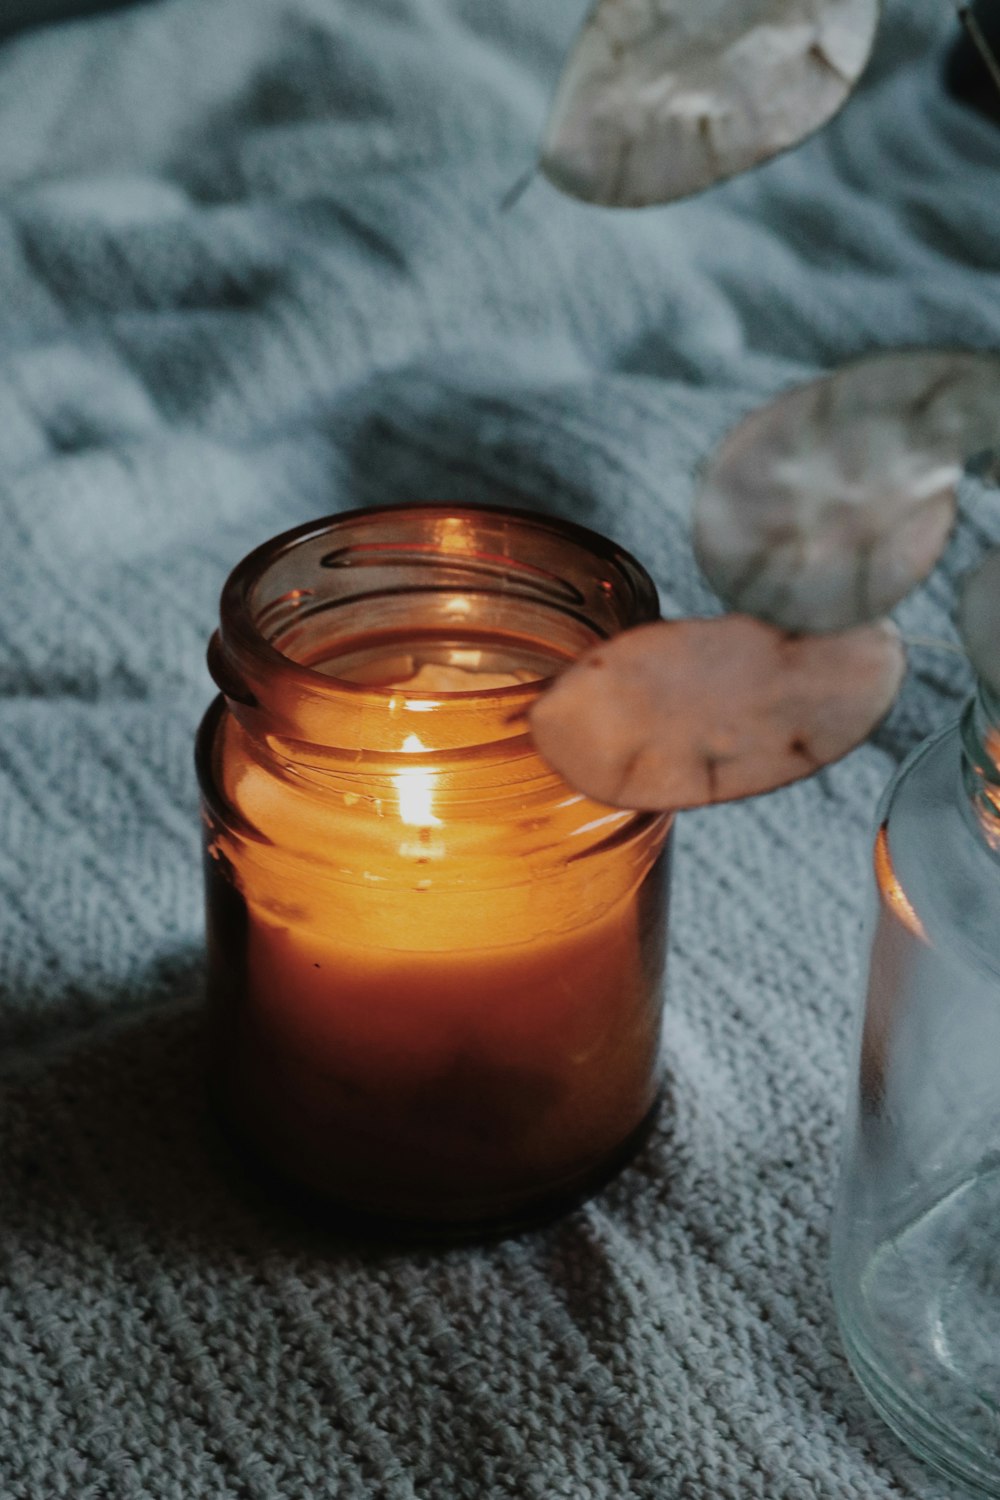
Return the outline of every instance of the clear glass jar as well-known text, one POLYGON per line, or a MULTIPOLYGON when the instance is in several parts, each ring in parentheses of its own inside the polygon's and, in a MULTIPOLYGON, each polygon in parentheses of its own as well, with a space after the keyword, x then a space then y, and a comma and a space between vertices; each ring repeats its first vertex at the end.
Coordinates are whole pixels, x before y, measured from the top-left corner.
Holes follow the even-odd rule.
POLYGON ((535 752, 524 717, 548 678, 593 642, 658 616, 655 588, 643 569, 620 549, 584 529, 528 513, 421 505, 350 513, 299 528, 266 544, 238 566, 226 584, 209 662, 221 692, 202 725, 197 754, 204 803, 213 1096, 228 1128, 258 1161, 364 1224, 447 1234, 521 1225, 580 1199, 625 1160, 648 1128, 658 1098, 669 818, 602 807, 571 791, 535 752))
POLYGON ((960 721, 926 742, 906 762, 886 793, 875 847, 876 909, 869 986, 860 1040, 858 1081, 849 1112, 844 1165, 833 1232, 833 1283, 844 1342, 855 1372, 878 1411, 911 1448, 942 1471, 987 1495, 1000 1496, 1000 871, 1000 704, 982 691, 960 721))

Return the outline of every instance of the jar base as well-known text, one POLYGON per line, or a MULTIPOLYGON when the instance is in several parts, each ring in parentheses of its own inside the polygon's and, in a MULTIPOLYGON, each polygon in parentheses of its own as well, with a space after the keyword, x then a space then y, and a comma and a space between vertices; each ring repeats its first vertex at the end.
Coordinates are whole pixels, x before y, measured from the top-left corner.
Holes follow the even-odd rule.
POLYGON ((923 1460, 980 1494, 1000 1498, 1000 1450, 995 1442, 1000 1411, 1000 1287, 995 1255, 995 1227, 1000 1209, 1000 1168, 992 1153, 973 1170, 923 1204, 912 1205, 908 1217, 869 1254, 859 1273, 845 1276, 833 1269, 842 1337, 852 1366, 868 1397, 890 1427, 923 1460))
POLYGON ((921 1406, 895 1385, 883 1368, 865 1349, 864 1341, 854 1335, 849 1319, 840 1313, 839 1321, 842 1344, 853 1373, 874 1411, 909 1451, 936 1473, 963 1486, 973 1494, 1000 1500, 1000 1456, 988 1452, 972 1443, 966 1443, 956 1431, 945 1426, 934 1412, 921 1406))
POLYGON ((627 1137, 593 1168, 545 1190, 504 1204, 496 1213, 429 1215, 375 1211, 324 1195, 290 1177, 263 1155, 256 1142, 250 1140, 210 1089, 209 1111, 228 1155, 248 1189, 291 1212, 296 1220, 345 1238, 384 1245, 448 1245, 489 1242, 541 1228, 590 1200, 624 1170, 644 1146, 655 1126, 662 1107, 662 1093, 658 1094, 649 1110, 627 1137))

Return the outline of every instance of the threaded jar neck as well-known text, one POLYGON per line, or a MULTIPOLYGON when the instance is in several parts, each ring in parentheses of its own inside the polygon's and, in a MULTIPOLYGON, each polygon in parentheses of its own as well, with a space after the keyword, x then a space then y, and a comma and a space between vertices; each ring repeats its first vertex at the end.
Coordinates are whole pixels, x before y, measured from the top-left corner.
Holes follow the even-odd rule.
POLYGON ((965 792, 978 830, 990 849, 1000 856, 1000 699, 981 682, 975 695, 968 703, 961 719, 961 737, 963 753, 962 773, 965 792))
POLYGON ((582 527, 525 511, 419 504, 349 512, 295 529, 266 543, 237 566, 223 589, 220 627, 209 648, 209 666, 234 715, 251 735, 301 746, 309 753, 395 755, 411 746, 433 722, 436 750, 464 751, 526 738, 526 712, 554 674, 592 644, 659 616, 655 586, 640 564, 612 543, 582 527))

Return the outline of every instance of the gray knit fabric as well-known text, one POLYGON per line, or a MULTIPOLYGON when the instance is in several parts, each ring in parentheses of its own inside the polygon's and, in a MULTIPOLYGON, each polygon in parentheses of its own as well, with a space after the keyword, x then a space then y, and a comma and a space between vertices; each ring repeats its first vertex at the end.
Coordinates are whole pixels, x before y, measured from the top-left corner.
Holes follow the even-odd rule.
MULTIPOLYGON (((224 573, 249 547, 289 524, 346 506, 420 497, 536 505, 607 530, 651 565, 669 612, 711 608, 692 561, 687 524, 694 466, 736 415, 781 386, 845 357, 888 342, 1000 343, 1000 134, 944 99, 937 77, 948 7, 932 0, 896 4, 867 85, 839 120, 800 150, 697 201, 623 216, 564 201, 538 180, 510 212, 497 205, 531 161, 560 59, 583 13, 580 0, 160 0, 16 37, 0 50, 0 1072, 0 1500, 746 1500, 938 1500, 946 1494, 868 1414, 839 1353, 827 1283, 827 1237, 856 992, 871 818, 878 793, 903 752, 954 712, 967 683, 954 657, 918 650, 903 701, 871 744, 811 782, 754 803, 681 819, 666 1020, 672 1078, 663 1122, 636 1164, 592 1203, 547 1230, 485 1249, 376 1253, 323 1238, 246 1193, 231 1176, 206 1123, 197 1059, 201 922, 192 734, 211 690, 202 659, 224 573)), ((950 634, 955 579, 1000 527, 973 485, 948 563, 901 617, 916 634, 950 634)))

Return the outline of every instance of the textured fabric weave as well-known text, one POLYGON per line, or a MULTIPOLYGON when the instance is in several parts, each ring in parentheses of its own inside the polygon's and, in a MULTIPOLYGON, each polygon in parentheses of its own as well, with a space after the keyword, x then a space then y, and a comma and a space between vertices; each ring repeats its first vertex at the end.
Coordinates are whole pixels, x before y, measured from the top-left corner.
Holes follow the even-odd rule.
MULTIPOLYGON (((583 12, 577 0, 159 0, 17 37, 0 49, 0 1489, 1 1500, 747 1500, 938 1500, 948 1492, 905 1457, 857 1395, 837 1346, 826 1276, 827 1237, 857 986, 870 826, 878 792, 907 748, 954 712, 968 684, 956 657, 919 650, 901 704, 870 745, 811 782, 754 803, 681 819, 668 1001, 670 1103, 641 1159, 594 1202, 545 1231, 485 1249, 371 1254, 308 1234, 235 1187, 205 1125, 197 1058, 201 917, 191 736, 211 690, 202 659, 224 573, 252 545, 290 524, 351 505, 427 497, 536 505, 607 530, 651 565, 669 613, 713 607, 691 559, 688 518, 695 465, 737 415, 785 384, 862 350, 893 343, 1000 344, 1000 134, 943 98, 937 78, 948 7, 926 0, 891 6, 884 44, 859 96, 832 127, 790 155, 695 202, 627 216, 584 208, 535 183, 508 213, 497 205, 531 161, 558 66, 583 12)), ((900 616, 915 634, 949 635, 956 579, 1000 524, 972 484, 946 565, 900 616)))

